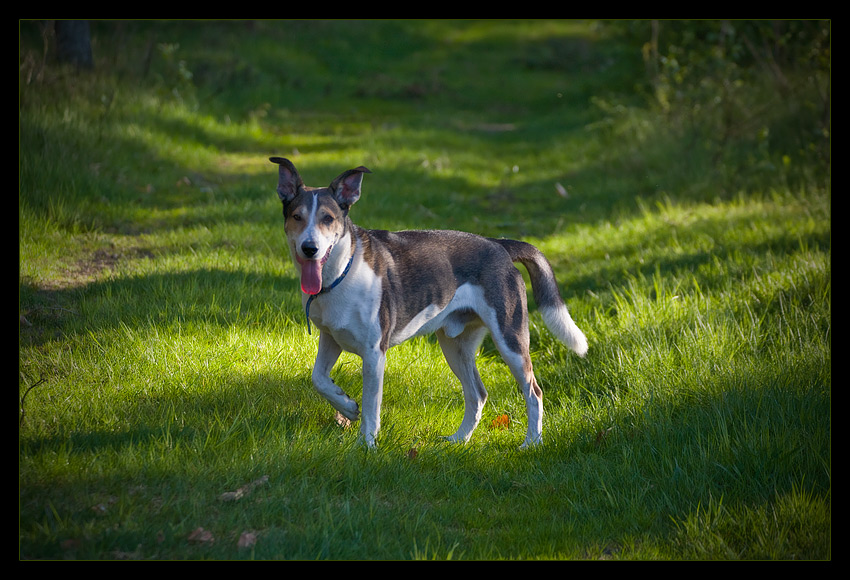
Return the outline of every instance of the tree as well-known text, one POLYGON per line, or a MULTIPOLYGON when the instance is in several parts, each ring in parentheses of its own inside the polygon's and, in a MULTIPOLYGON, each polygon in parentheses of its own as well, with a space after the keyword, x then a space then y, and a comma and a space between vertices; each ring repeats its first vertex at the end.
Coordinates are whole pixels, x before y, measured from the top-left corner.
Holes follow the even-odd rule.
POLYGON ((57 54, 60 61, 75 66, 79 69, 90 69, 94 67, 90 38, 90 29, 88 21, 78 20, 57 20, 54 26, 57 42, 57 54))

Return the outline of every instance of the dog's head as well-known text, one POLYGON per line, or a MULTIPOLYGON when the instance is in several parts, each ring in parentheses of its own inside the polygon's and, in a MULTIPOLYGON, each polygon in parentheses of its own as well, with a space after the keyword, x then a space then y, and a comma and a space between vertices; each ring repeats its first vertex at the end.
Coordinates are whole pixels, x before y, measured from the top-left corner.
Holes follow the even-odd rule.
POLYGON ((283 204, 284 227, 292 256, 300 270, 302 291, 308 294, 318 294, 322 288, 322 270, 338 241, 347 233, 349 208, 359 199, 363 173, 371 173, 363 166, 343 172, 328 187, 318 188, 305 186, 295 167, 287 158, 273 157, 269 160, 279 165, 278 195, 283 204))

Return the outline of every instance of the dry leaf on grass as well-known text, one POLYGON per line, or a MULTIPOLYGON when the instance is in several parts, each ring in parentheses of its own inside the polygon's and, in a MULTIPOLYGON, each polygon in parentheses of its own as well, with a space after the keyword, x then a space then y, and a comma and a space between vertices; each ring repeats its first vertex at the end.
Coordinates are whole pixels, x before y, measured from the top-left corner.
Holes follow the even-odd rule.
POLYGON ((555 186, 557 192, 560 196, 564 198, 568 198, 569 197, 569 193, 568 188, 564 187, 561 183, 556 183, 555 186))
POLYGON ((112 552, 113 557, 117 560, 138 560, 142 558, 142 544, 138 544, 136 548, 133 552, 127 552, 119 550, 116 550, 112 552))
POLYGON ((340 413, 337 410, 334 415, 334 421, 340 426, 346 429, 351 426, 351 421, 340 413))
POLYGON ((208 545, 214 543, 215 540, 213 534, 201 527, 198 527, 189 534, 188 539, 189 542, 195 544, 204 544, 208 545))
POLYGON ((60 544, 61 550, 75 550, 80 548, 82 544, 81 540, 76 538, 71 538, 73 539, 69 539, 63 540, 60 544))
POLYGON ((257 540, 257 535, 253 532, 248 532, 246 531, 241 534, 238 540, 237 545, 239 549, 244 549, 252 547, 256 544, 257 540))
POLYGON ((117 497, 113 496, 109 496, 106 501, 97 504, 91 507, 91 510, 100 515, 106 514, 110 506, 114 505, 117 501, 117 497))
POLYGON ((242 486, 236 490, 222 493, 218 498, 221 501, 236 501, 252 492, 256 487, 265 483, 268 481, 268 475, 265 475, 254 481, 242 486))
POLYGON ((605 442, 607 436, 613 429, 613 427, 607 429, 599 431, 596 436, 595 444, 598 446, 605 442))
POLYGON ((99 515, 103 515, 107 512, 107 508, 106 504, 101 503, 93 506, 91 508, 92 511, 99 515))
POLYGON ((508 429, 510 422, 510 420, 507 414, 503 414, 498 416, 494 418, 490 425, 490 429, 494 430, 499 429, 508 429))

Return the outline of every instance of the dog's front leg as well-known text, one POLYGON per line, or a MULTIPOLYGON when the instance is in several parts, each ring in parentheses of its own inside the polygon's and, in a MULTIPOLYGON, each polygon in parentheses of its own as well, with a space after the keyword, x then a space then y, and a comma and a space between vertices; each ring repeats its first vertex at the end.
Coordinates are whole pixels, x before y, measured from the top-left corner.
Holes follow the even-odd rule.
POLYGON ((386 358, 386 353, 376 347, 374 350, 363 356, 363 389, 362 404, 361 435, 367 446, 376 447, 376 438, 380 429, 380 417, 383 387, 383 381, 386 358))
POLYGON ((319 342, 318 352, 312 375, 312 381, 315 388, 337 411, 350 420, 358 420, 358 406, 330 377, 330 372, 341 354, 342 350, 335 340, 326 332, 321 332, 319 342))

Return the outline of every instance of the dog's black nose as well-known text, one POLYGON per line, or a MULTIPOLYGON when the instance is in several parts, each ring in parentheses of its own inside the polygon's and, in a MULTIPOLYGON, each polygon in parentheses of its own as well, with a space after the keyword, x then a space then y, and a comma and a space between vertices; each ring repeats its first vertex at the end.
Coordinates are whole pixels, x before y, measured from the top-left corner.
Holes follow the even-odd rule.
POLYGON ((318 250, 318 246, 312 241, 306 241, 302 243, 301 249, 306 258, 311 258, 317 254, 318 250))

